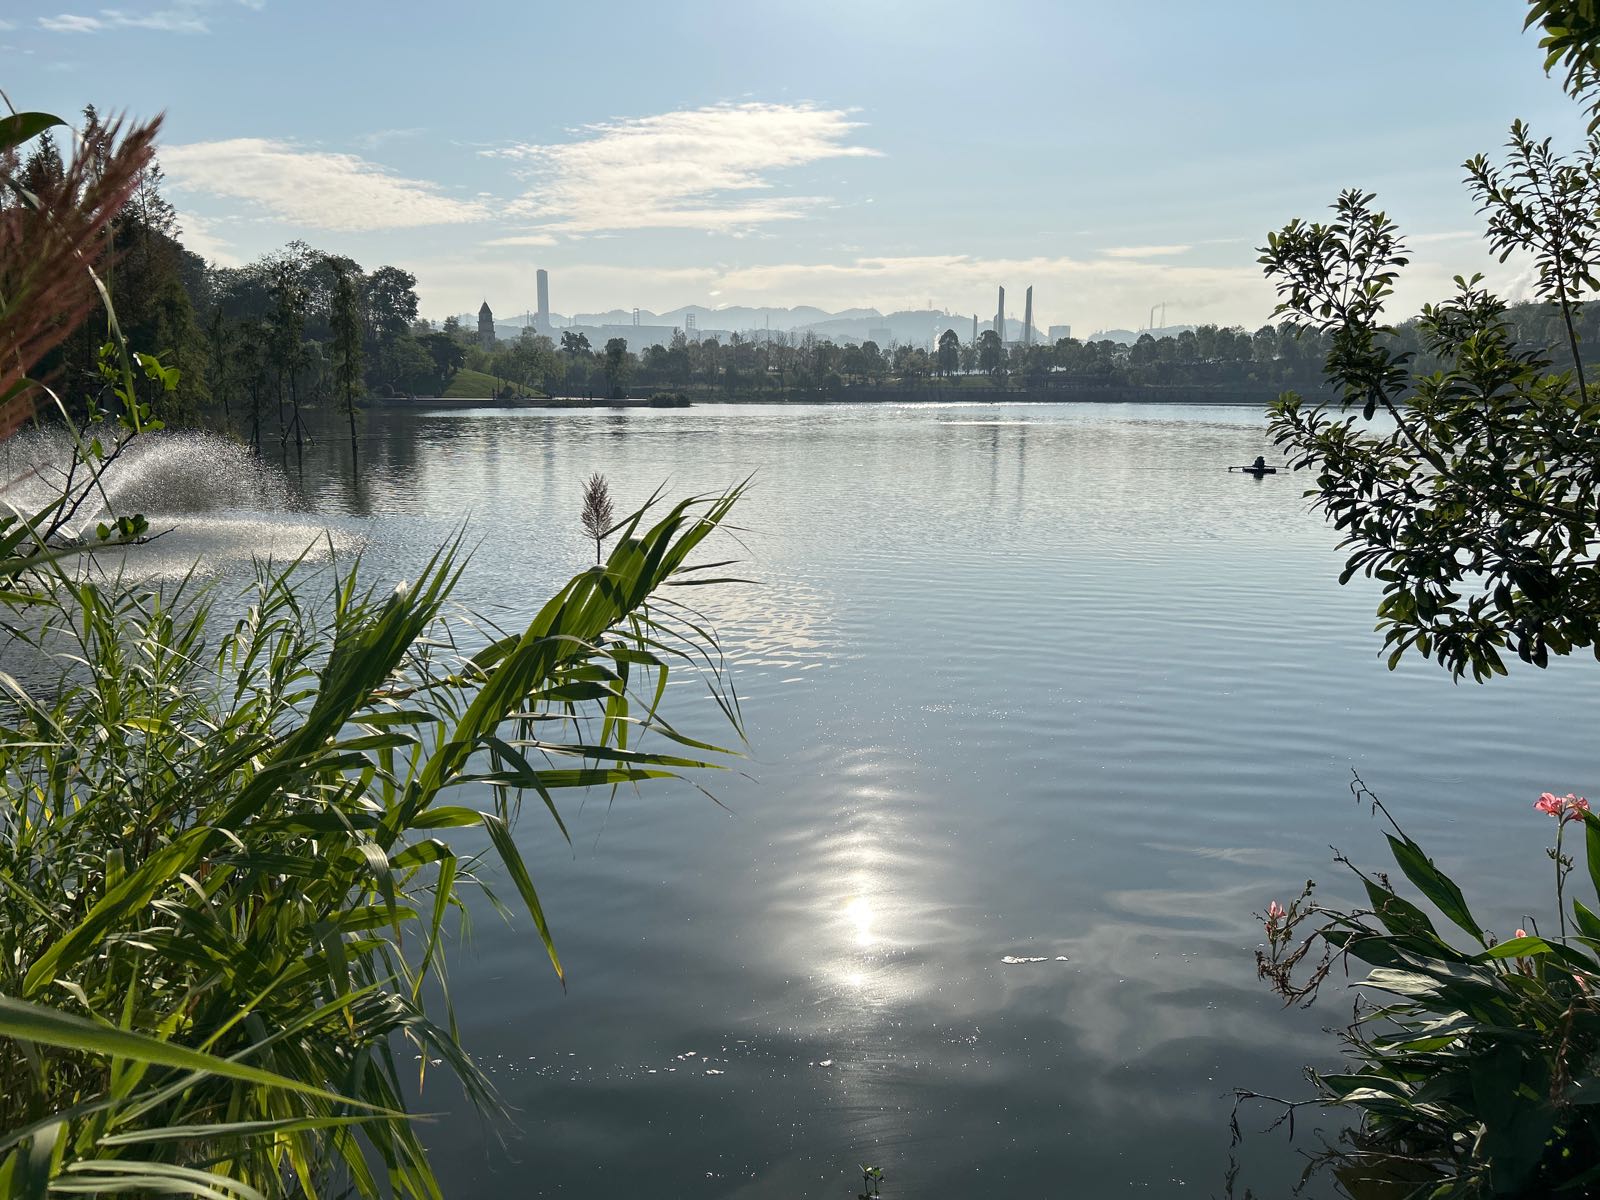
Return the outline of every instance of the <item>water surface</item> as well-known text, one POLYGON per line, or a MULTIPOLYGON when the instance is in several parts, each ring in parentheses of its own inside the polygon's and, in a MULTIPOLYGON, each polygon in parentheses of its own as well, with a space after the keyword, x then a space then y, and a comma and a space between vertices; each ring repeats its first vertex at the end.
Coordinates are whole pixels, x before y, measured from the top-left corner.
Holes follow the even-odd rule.
MULTIPOLYGON (((1477 688, 1420 663, 1390 674, 1379 660, 1370 586, 1338 587, 1335 536, 1306 509, 1299 477, 1245 478, 1221 469, 1270 451, 1259 414, 1246 408, 698 406, 688 410, 375 412, 354 484, 337 434, 313 449, 302 480, 307 513, 214 512, 158 547, 173 563, 329 527, 339 548, 362 549, 373 582, 401 577, 464 521, 478 548, 461 596, 508 624, 521 619, 589 554, 576 519, 582 478, 602 470, 626 505, 664 483, 673 494, 722 488, 754 473, 735 550, 759 583, 711 597, 751 736, 745 772, 708 781, 723 808, 684 786, 570 803, 571 847, 530 807, 518 828, 570 976, 564 993, 530 934, 483 911, 451 981, 464 1033, 517 1113, 510 1125, 483 1122, 430 1082, 423 1104, 441 1114, 428 1135, 451 1195, 853 1197, 858 1161, 884 1166, 887 1196, 1223 1195, 1233 1087, 1305 1095, 1300 1066, 1330 1060, 1322 1025, 1344 1023, 1347 1000, 1286 1014, 1254 978, 1255 911, 1315 876, 1334 896, 1350 890, 1330 864, 1330 843, 1381 868, 1379 831, 1346 790, 1356 768, 1467 889, 1485 923, 1506 932, 1543 901, 1547 829, 1528 808, 1540 790, 1593 792, 1594 664, 1568 662, 1477 688)), ((1246 1138, 1238 1184, 1275 1197, 1299 1174, 1294 1151, 1278 1134, 1246 1138)), ((679 691, 679 723, 714 740, 725 731, 696 691, 679 691)))

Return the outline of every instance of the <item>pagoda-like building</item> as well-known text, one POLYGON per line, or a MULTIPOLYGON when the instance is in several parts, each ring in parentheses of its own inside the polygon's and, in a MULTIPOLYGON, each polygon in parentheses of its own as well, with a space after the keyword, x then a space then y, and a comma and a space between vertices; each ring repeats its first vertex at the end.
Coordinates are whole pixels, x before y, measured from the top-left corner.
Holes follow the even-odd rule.
POLYGON ((493 351, 496 344, 496 339, 493 316, 490 307, 485 299, 480 309, 478 316, 478 333, 481 348, 486 351, 493 351))

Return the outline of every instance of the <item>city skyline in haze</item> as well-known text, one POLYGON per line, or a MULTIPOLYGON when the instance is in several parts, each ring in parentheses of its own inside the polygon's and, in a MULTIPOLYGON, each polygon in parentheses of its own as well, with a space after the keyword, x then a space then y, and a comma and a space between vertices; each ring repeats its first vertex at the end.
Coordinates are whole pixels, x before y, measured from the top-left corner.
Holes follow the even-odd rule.
POLYGON ((997 285, 1036 289, 1036 325, 1139 329, 1163 302, 1168 323, 1260 325, 1275 300, 1254 259, 1266 233, 1295 216, 1319 219, 1342 187, 1373 190, 1409 236, 1414 262, 1396 293, 1396 317, 1448 292, 1452 274, 1480 271, 1515 297, 1525 267, 1490 259, 1459 166, 1471 153, 1496 153, 1514 116, 1564 147, 1580 140, 1583 119, 1547 77, 1518 5, 1486 2, 1354 3, 1333 23, 1319 9, 1153 4, 1134 14, 1086 4, 804 3, 758 12, 620 3, 595 11, 483 2, 464 10, 394 9, 359 0, 328 9, 284 0, 174 0, 81 10, 27 1, 0 17, 0 45, 13 104, 74 117, 85 103, 142 116, 166 111, 161 157, 187 245, 224 266, 246 262, 298 238, 372 267, 389 262, 415 273, 424 315, 536 309, 535 269, 552 271, 551 308, 567 313, 708 306, 934 309, 991 319, 997 285), (1495 79, 1496 87, 1460 88, 1461 78, 1495 79))

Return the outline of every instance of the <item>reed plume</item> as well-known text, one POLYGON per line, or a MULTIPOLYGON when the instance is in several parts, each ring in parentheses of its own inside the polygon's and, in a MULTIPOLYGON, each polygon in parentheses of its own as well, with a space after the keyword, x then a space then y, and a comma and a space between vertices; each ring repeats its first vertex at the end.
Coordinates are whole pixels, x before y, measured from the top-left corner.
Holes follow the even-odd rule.
POLYGON ((613 527, 614 511, 607 481, 603 475, 596 471, 585 484, 583 497, 582 522, 586 534, 594 540, 597 567, 601 562, 603 536, 613 527))
MULTIPOLYGON (((38 192, 27 190, 19 176, 20 150, 26 139, 8 138, 0 151, 0 407, 18 403, 31 406, 32 372, 42 358, 79 328, 91 310, 107 301, 100 278, 111 253, 109 227, 127 201, 150 162, 160 118, 123 130, 120 121, 104 126, 93 140, 80 139, 59 183, 38 192)), ((41 114, 19 114, 19 118, 55 121, 41 114)))

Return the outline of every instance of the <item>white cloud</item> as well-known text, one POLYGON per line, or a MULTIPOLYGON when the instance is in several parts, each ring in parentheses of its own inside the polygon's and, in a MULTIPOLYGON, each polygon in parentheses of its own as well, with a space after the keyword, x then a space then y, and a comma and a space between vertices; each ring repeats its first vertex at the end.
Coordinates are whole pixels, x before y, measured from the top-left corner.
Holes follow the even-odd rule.
POLYGON ((526 234, 510 235, 490 239, 483 243, 485 246, 498 247, 521 246, 549 246, 557 244, 558 240, 554 235, 543 233, 530 233, 526 234))
POLYGON ((375 149, 390 141, 414 137, 426 131, 426 127, 417 127, 398 128, 377 130, 360 136, 354 139, 356 145, 368 150, 375 149))
MULTIPOLYGON (((210 32, 205 12, 216 0, 173 0, 167 7, 144 11, 115 8, 99 9, 97 15, 66 13, 40 17, 37 22, 45 30, 62 33, 97 33, 109 29, 130 28, 194 34, 210 32)), ((246 7, 257 10, 264 6, 265 0, 238 0, 246 7)))
POLYGON ((302 148, 291 142, 255 137, 164 147, 160 156, 173 184, 189 191, 245 201, 280 221, 310 229, 337 232, 361 232, 480 221, 491 215, 483 203, 446 196, 433 183, 402 178, 358 156, 302 148))
POLYGON ((1461 230, 1451 231, 1404 235, 1404 241, 1410 245, 1420 245, 1444 242, 1472 240, 1485 236, 1482 230, 1461 230))
POLYGON ((803 104, 725 104, 592 125, 581 130, 578 141, 546 145, 523 144, 484 153, 527 164, 532 188, 514 207, 515 214, 539 218, 545 229, 573 233, 628 229, 677 228, 725 232, 746 231, 758 225, 803 217, 828 198, 798 195, 752 197, 747 193, 774 189, 770 173, 830 158, 876 156, 879 152, 847 141, 860 125, 844 111, 803 104))
POLYGON ((1101 252, 1107 257, 1123 259, 1137 259, 1161 257, 1172 257, 1186 253, 1193 248, 1190 244, 1172 244, 1170 245, 1149 245, 1116 247, 1107 249, 1101 252))
POLYGON ((180 240, 186 248, 198 254, 209 262, 222 267, 233 267, 243 265, 244 259, 233 250, 233 244, 216 232, 216 223, 193 213, 179 211, 176 215, 180 240))
POLYGON ((9 32, 15 30, 17 27, 15 22, 0 18, 0 32, 9 32))
POLYGON ((51 17, 39 17, 39 25, 50 32, 78 33, 87 33, 98 32, 105 27, 105 22, 95 17, 64 13, 51 17))
POLYGON ((142 14, 113 9, 100 10, 105 22, 116 27, 149 29, 158 31, 188 33, 209 33, 208 25, 193 6, 180 6, 175 8, 158 10, 142 14))

